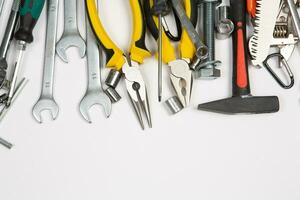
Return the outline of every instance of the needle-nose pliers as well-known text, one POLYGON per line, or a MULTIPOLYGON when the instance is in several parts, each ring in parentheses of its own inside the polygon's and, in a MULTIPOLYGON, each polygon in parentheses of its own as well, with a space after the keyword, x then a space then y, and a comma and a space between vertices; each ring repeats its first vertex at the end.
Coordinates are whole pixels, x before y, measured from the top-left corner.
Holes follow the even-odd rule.
POLYGON ((133 14, 133 32, 132 37, 131 46, 129 50, 129 55, 126 55, 111 39, 106 32, 98 15, 98 11, 96 5, 96 0, 85 0, 86 6, 87 11, 90 23, 95 35, 106 54, 107 60, 107 67, 113 68, 123 72, 125 79, 127 91, 129 95, 138 118, 142 128, 144 129, 144 125, 142 117, 142 112, 146 117, 149 127, 152 127, 152 123, 146 87, 141 73, 139 69, 139 64, 143 63, 144 59, 152 55, 146 47, 145 42, 145 37, 146 25, 144 20, 144 16, 142 10, 142 6, 140 0, 129 0, 133 14))

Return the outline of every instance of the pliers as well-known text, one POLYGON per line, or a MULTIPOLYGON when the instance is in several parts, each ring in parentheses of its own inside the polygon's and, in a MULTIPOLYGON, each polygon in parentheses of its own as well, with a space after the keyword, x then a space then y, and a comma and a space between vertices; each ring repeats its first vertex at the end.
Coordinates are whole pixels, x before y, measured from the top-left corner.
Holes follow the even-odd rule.
MULTIPOLYGON (((193 80, 192 73, 190 66, 191 62, 195 55, 196 49, 186 30, 183 28, 181 38, 179 42, 179 52, 180 56, 178 59, 176 56, 176 49, 173 47, 172 42, 168 36, 163 32, 162 38, 163 42, 162 46, 163 54, 163 62, 167 64, 170 68, 170 79, 173 87, 180 101, 185 108, 189 105, 192 91, 193 80)), ((144 0, 144 8, 146 16, 146 20, 148 28, 152 35, 157 41, 158 38, 158 21, 157 17, 152 15, 150 11, 153 5, 153 0, 144 0)), ((191 20, 195 26, 197 22, 197 13, 196 4, 194 0, 184 0, 183 3, 186 10, 186 14, 191 20)))
POLYGON ((132 10, 134 23, 131 45, 129 51, 129 55, 126 55, 110 38, 104 28, 98 15, 98 11, 96 5, 96 0, 85 0, 89 21, 97 39, 102 47, 106 54, 107 62, 106 66, 123 72, 125 79, 127 91, 131 100, 141 126, 144 130, 144 125, 142 117, 142 112, 143 112, 147 120, 149 127, 152 127, 152 123, 149 103, 148 99, 146 86, 141 73, 139 69, 139 64, 142 64, 145 58, 152 55, 146 47, 145 42, 145 37, 146 25, 144 22, 144 18, 142 10, 142 6, 140 0, 129 0, 132 10))

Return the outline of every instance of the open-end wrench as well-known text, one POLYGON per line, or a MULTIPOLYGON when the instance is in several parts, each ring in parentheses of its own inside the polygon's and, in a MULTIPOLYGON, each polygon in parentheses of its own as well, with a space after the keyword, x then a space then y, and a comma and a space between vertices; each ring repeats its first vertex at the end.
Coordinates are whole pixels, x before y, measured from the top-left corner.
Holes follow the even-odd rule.
POLYGON ((68 48, 73 47, 77 47, 79 51, 81 57, 82 59, 85 55, 86 51, 86 45, 84 40, 80 34, 77 23, 77 1, 75 0, 64 0, 64 30, 63 34, 61 38, 58 42, 57 44, 56 51, 58 55, 64 62, 68 63, 68 58, 66 52, 68 48))
POLYGON ((6 57, 7 55, 8 49, 11 43, 13 36, 12 38, 15 29, 18 13, 19 8, 20 0, 14 0, 11 10, 10 14, 5 30, 4 36, 1 43, 0 50, 0 84, 1 86, 4 82, 6 77, 7 64, 8 66, 6 57))
POLYGON ((110 116, 112 108, 112 104, 109 98, 103 91, 101 84, 100 62, 99 55, 100 57, 99 49, 97 45, 97 42, 91 27, 87 18, 86 22, 87 46, 87 57, 88 79, 88 86, 85 95, 82 99, 80 103, 79 109, 84 119, 90 123, 92 122, 89 115, 89 109, 95 105, 99 105, 103 107, 106 117, 110 116))
POLYGON ((58 14, 58 6, 59 0, 48 0, 47 15, 47 32, 45 48, 45 52, 44 67, 42 87, 41 95, 38 101, 33 108, 32 113, 35 119, 40 123, 42 123, 41 112, 45 110, 49 110, 54 121, 57 117, 59 112, 59 108, 53 97, 53 83, 54 79, 55 57, 55 50, 57 30, 58 14))

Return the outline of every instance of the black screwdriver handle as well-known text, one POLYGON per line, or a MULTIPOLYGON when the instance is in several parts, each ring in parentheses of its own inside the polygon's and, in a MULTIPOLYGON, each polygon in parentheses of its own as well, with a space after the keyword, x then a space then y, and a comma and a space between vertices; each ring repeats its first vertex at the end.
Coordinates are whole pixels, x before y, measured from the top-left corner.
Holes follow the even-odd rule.
POLYGON ((233 84, 233 96, 242 96, 250 94, 250 89, 249 80, 247 51, 246 30, 246 0, 231 0, 231 18, 235 26, 235 29, 233 33, 233 84))
POLYGON ((44 6, 45 2, 45 0, 21 0, 20 5, 20 11, 19 9, 20 15, 20 26, 18 30, 15 35, 15 39, 29 43, 33 42, 33 37, 32 32, 35 26, 37 21, 39 18, 44 6))

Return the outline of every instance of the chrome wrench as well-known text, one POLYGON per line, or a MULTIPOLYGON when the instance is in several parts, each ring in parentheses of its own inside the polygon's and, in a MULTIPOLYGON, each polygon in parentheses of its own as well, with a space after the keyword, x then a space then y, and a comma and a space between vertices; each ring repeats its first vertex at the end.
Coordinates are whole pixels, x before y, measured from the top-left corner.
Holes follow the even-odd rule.
POLYGON ((7 60, 6 58, 8 50, 12 40, 17 20, 18 12, 19 8, 20 0, 14 0, 11 10, 9 18, 6 26, 4 35, 3 39, 1 43, 0 50, 0 84, 1 86, 4 82, 6 77, 7 64, 7 60))
POLYGON ((88 78, 88 86, 85 95, 82 99, 79 106, 80 112, 84 119, 90 123, 92 122, 89 115, 89 109, 95 105, 99 105, 103 107, 105 114, 107 118, 110 116, 112 108, 112 104, 109 98, 103 91, 101 84, 100 60, 99 58, 100 56, 99 48, 97 44, 97 41, 91 28, 87 17, 86 18, 87 49, 87 56, 88 78))
POLYGON ((56 51, 58 55, 64 62, 68 63, 68 58, 66 52, 68 48, 73 47, 77 47, 79 51, 81 57, 82 59, 85 55, 86 51, 86 46, 85 42, 80 34, 77 23, 77 1, 75 0, 64 0, 64 30, 63 34, 61 38, 57 43, 57 46, 56 51))
POLYGON ((55 65, 55 51, 57 31, 58 15, 58 10, 59 0, 48 0, 47 15, 47 32, 45 48, 44 70, 43 74, 42 89, 40 97, 38 101, 33 108, 32 112, 35 119, 40 123, 42 123, 41 112, 45 110, 49 110, 54 121, 57 117, 59 112, 59 108, 57 104, 54 99, 53 94, 54 71, 55 65))

